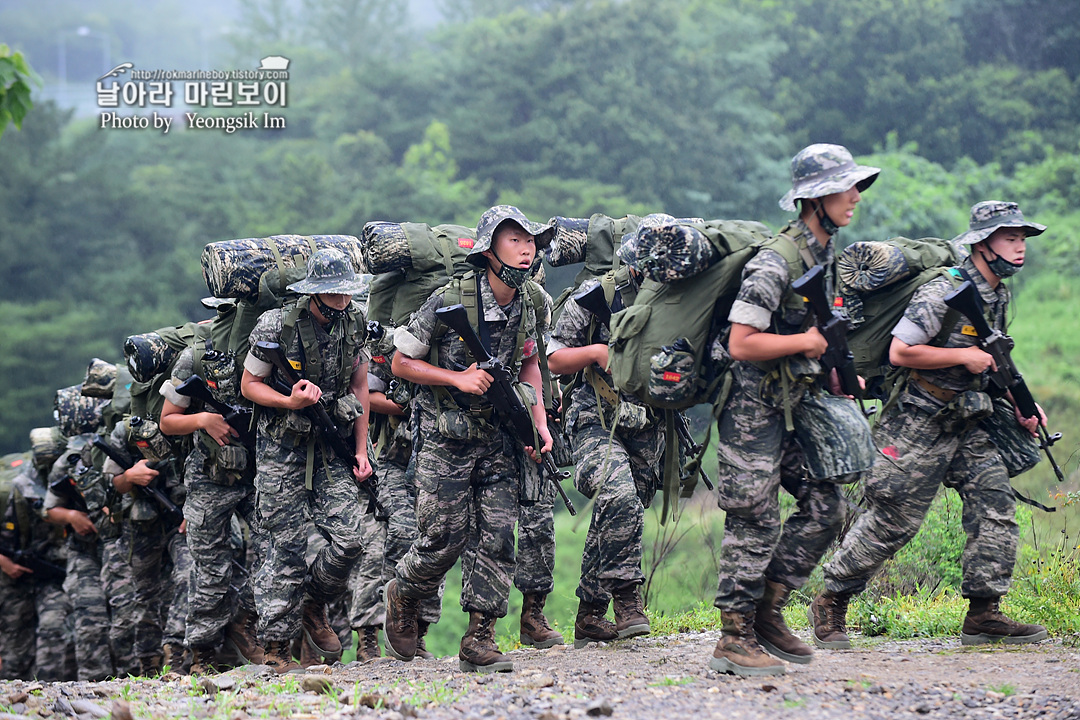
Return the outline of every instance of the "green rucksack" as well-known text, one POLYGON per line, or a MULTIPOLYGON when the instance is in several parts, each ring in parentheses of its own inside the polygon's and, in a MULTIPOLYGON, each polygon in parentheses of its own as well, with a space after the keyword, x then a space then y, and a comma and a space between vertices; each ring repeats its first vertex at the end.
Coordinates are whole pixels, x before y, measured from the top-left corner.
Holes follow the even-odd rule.
POLYGON ((362 235, 361 249, 368 269, 373 275, 367 306, 368 319, 377 321, 384 326, 398 326, 407 323, 410 315, 436 290, 444 286, 451 279, 476 268, 465 260, 475 244, 476 229, 447 224, 432 227, 422 223, 369 222, 365 225, 362 235))
MULTIPOLYGON (((951 270, 961 261, 956 249, 949 241, 936 238, 911 239, 903 237, 895 237, 883 242, 853 243, 840 254, 837 263, 839 281, 838 292, 852 325, 848 338, 858 374, 866 379, 866 396, 882 401, 889 398, 898 380, 907 373, 889 363, 888 356, 892 333, 918 288, 939 276, 948 277, 955 288, 963 279, 951 270)), ((960 316, 950 309, 943 322, 942 333, 930 343, 939 345, 960 316)))
POLYGON ((657 408, 679 410, 715 400, 729 363, 725 353, 711 351, 728 326, 727 317, 741 283, 743 266, 763 247, 777 251, 789 263, 792 279, 802 274, 802 264, 797 247, 787 236, 768 236, 759 223, 721 220, 692 225, 703 233, 717 250, 717 261, 698 275, 669 283, 645 279, 633 305, 612 315, 610 345, 610 371, 616 387, 657 408))
MULTIPOLYGON (((4 522, 9 506, 16 491, 14 487, 14 479, 29 466, 32 461, 32 456, 30 452, 7 454, 0 458, 0 522, 4 522)), ((21 508, 17 507, 16 512, 20 516, 16 521, 20 526, 20 530, 30 528, 24 503, 21 508)), ((14 522, 10 526, 6 525, 1 529, 8 531, 12 531, 16 529, 14 522)))

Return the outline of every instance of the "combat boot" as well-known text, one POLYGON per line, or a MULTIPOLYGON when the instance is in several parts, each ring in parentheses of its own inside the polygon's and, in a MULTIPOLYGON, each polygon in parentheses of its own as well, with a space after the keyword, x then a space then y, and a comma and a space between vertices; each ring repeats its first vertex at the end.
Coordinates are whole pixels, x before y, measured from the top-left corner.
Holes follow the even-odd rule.
POLYGON ((786 624, 782 612, 788 601, 793 589, 775 581, 766 580, 764 595, 756 607, 754 629, 756 639, 769 653, 785 661, 802 664, 811 663, 813 652, 812 648, 794 636, 786 624))
POLYGON ((529 594, 524 594, 519 627, 519 637, 522 645, 532 646, 542 650, 557 645, 564 644, 564 639, 562 635, 550 627, 549 623, 543 612, 546 596, 542 594, 529 594))
POLYGON ((649 634, 651 630, 648 618, 645 614, 640 593, 640 584, 636 582, 624 582, 615 588, 613 592, 613 606, 615 618, 615 627, 617 634, 620 639, 630 638, 649 634))
POLYGON ((463 672, 478 672, 482 673, 509 672, 513 670, 513 663, 508 657, 500 653, 494 639, 495 622, 497 618, 493 615, 477 612, 470 612, 470 620, 468 629, 461 641, 459 655, 459 669, 463 672))
POLYGON ((1018 623, 1000 612, 1000 597, 982 598, 971 597, 969 601, 969 608, 964 621, 961 634, 961 645, 974 645, 998 642, 1009 644, 1021 644, 1038 642, 1049 637, 1046 630, 1042 625, 1018 623))
POLYGON ((618 639, 619 637, 615 624, 605 617, 607 610, 607 603, 588 603, 582 600, 579 604, 574 629, 575 640, 574 645, 575 649, 581 649, 591 642, 610 642, 618 639))
POLYGON ((396 578, 389 581, 384 589, 385 609, 384 631, 387 653, 399 660, 409 662, 417 655, 418 625, 417 610, 419 601, 399 592, 396 578))
POLYGON ((192 658, 190 669, 190 675, 203 675, 214 674, 218 672, 214 664, 215 658, 215 648, 212 646, 194 646, 191 648, 192 658))
POLYGON ((722 612, 722 635, 713 652, 709 665, 714 670, 742 676, 762 676, 786 673, 783 662, 767 654, 758 643, 754 635, 754 613, 722 612))
POLYGON ((378 641, 378 634, 379 630, 378 626, 372 625, 361 626, 355 629, 357 636, 357 648, 356 661, 365 662, 376 659, 381 656, 381 653, 378 641))
POLYGON ((270 667, 277 674, 301 674, 305 669, 293 660, 289 641, 267 641, 264 645, 264 664, 270 667))
POLYGON ((851 598, 850 594, 835 594, 827 591, 814 599, 807 609, 808 618, 813 629, 812 634, 814 644, 818 647, 826 649, 850 649, 851 645, 846 630, 846 616, 848 604, 851 598))
POLYGON ((416 657, 423 659, 435 659, 435 655, 426 649, 426 644, 425 637, 428 631, 430 624, 422 620, 418 620, 418 631, 416 647, 416 657))
POLYGON ((322 656, 328 664, 340 659, 342 652, 341 642, 328 621, 325 604, 308 599, 303 603, 302 612, 302 620, 303 636, 314 651, 322 656))
POLYGON ((189 675, 192 659, 191 652, 181 644, 175 643, 165 643, 163 646, 163 670, 165 666, 169 667, 171 671, 181 675, 189 675))
POLYGON ((161 674, 163 663, 163 655, 157 654, 138 658, 140 667, 139 675, 143 677, 156 677, 161 674))
POLYGON ((259 665, 264 664, 264 650, 258 642, 255 630, 256 615, 242 609, 225 628, 225 646, 241 658, 244 663, 259 665))

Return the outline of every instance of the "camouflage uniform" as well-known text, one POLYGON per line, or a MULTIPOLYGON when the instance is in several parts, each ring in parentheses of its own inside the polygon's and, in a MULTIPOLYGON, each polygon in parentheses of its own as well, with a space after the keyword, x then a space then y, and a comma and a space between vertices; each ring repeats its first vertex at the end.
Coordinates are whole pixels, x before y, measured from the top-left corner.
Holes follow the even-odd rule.
MULTIPOLYGON (((417 538, 397 566, 398 587, 404 596, 420 599, 436 597, 443 577, 462 554, 469 540, 470 504, 474 510, 478 536, 475 555, 463 570, 462 608, 468 611, 500 618, 506 614, 509 588, 515 561, 513 529, 518 517, 521 468, 520 446, 505 428, 462 410, 476 400, 479 413, 491 415, 488 401, 447 388, 453 400, 441 400, 441 413, 431 387, 420 386, 413 407, 413 420, 417 425, 414 455, 417 487, 417 538)), ((489 328, 491 354, 507 365, 513 377, 520 371, 520 362, 513 363, 523 311, 527 314, 525 326, 526 337, 520 360, 532 358, 537 350, 536 337, 545 330, 550 317, 551 299, 544 293, 545 317, 534 317, 533 307, 517 293, 507 307, 498 306, 485 273, 479 274, 479 305, 489 328)), ((395 332, 395 347, 407 357, 426 359, 432 343, 437 341, 439 366, 457 370, 465 369, 473 362, 463 342, 451 331, 435 339, 436 310, 443 306, 444 291, 438 291, 413 315, 408 325, 395 332)), ((471 276, 461 282, 472 282, 471 276)))
MULTIPOLYGON (((864 495, 867 511, 862 513, 825 569, 826 590, 846 595, 860 593, 882 564, 914 537, 941 484, 956 489, 963 502, 963 526, 968 538, 962 557, 963 571, 962 594, 966 597, 1001 597, 1007 591, 1015 562, 1018 538, 1014 496, 1004 464, 989 434, 982 427, 960 421, 952 404, 935 397, 913 378, 874 429, 875 440, 893 460, 879 459, 865 485, 864 495)), ((892 335, 909 345, 928 345, 940 333, 947 309, 941 299, 954 288, 944 277, 927 282, 915 294, 892 335)), ((1003 283, 993 290, 968 256, 960 266, 973 281, 993 328, 1004 331, 1009 294, 1003 283)), ((935 370, 919 370, 923 382, 957 393, 985 391, 986 377, 973 375, 962 365, 935 370)), ((970 323, 961 316, 945 340, 943 347, 956 348, 977 345, 977 337, 963 329, 970 323)))
POLYGON ((70 494, 58 495, 52 488, 70 478, 75 490, 82 498, 89 518, 95 524, 96 532, 86 537, 70 531, 67 535, 67 562, 64 588, 72 604, 76 660, 79 681, 99 681, 115 674, 110 648, 109 633, 111 622, 103 577, 102 556, 105 540, 118 538, 119 529, 102 510, 114 494, 109 492, 100 473, 93 469, 89 456, 89 434, 69 438, 68 449, 56 462, 49 476, 49 490, 43 507, 46 511, 55 507, 81 510, 70 494), (74 467, 67 460, 72 454, 79 458, 74 467))
MULTIPOLYGON (((788 394, 795 431, 785 430, 783 389, 778 374, 751 362, 733 362, 734 383, 718 424, 718 465, 719 505, 726 511, 725 532, 720 561, 720 580, 714 604, 725 611, 747 613, 762 597, 767 579, 791 588, 801 587, 842 526, 845 506, 839 483, 855 481, 859 468, 835 478, 806 472, 806 447, 825 448, 830 440, 841 440, 841 447, 833 446, 831 452, 841 459, 855 446, 871 448, 867 423, 847 428, 847 436, 833 437, 828 422, 827 404, 850 401, 826 396, 820 363, 799 354, 781 360, 793 377, 788 394), (797 499, 798 509, 781 525, 778 491, 781 486, 797 499)), ((797 308, 783 304, 791 282, 788 262, 777 252, 766 247, 747 263, 738 295, 729 316, 730 322, 748 325, 762 331, 790 334, 800 332, 806 323, 809 306, 797 308)), ((804 222, 798 218, 781 232, 806 245, 814 263, 823 265, 830 277, 834 262, 833 239, 823 249, 804 222)))
MULTIPOLYGON (((349 573, 364 547, 361 516, 364 510, 351 468, 317 439, 309 421, 301 413, 263 409, 259 419, 256 452, 256 500, 260 527, 269 539, 267 554, 255 578, 255 602, 259 617, 259 637, 264 642, 288 642, 301 631, 301 601, 306 594, 318 603, 329 603, 346 589, 349 573), (305 560, 307 516, 329 542, 309 567, 305 560), (308 466, 312 468, 310 483, 306 483, 308 466)), ((363 345, 364 314, 354 302, 355 332, 348 343, 339 328, 331 335, 303 307, 296 322, 296 331, 283 350, 290 361, 302 363, 309 373, 317 366, 323 370, 316 384, 322 389, 322 403, 335 408, 344 397, 355 399, 339 371, 347 367, 364 372, 370 356, 363 345), (301 333, 313 332, 315 348, 302 347, 301 333)), ((277 372, 254 344, 260 341, 280 343, 289 308, 268 310, 259 319, 250 337, 252 348, 245 362, 245 369, 259 378, 277 372)))
MULTIPOLYGON (((71 610, 71 604, 59 579, 48 580, 29 574, 15 580, 0 572, 0 654, 5 659, 0 678, 52 681, 70 680, 75 676, 73 639, 65 621, 71 610)), ((30 552, 39 559, 62 567, 66 565, 62 528, 45 522, 42 510, 46 490, 44 473, 29 461, 23 463, 23 469, 12 481, 13 489, 5 515, 0 518, 0 540, 7 546, 30 552)))
MULTIPOLYGON (((584 602, 606 607, 616 586, 626 583, 640 584, 645 581, 641 568, 644 513, 659 485, 658 471, 664 444, 664 433, 654 414, 630 394, 619 392, 619 422, 607 401, 599 401, 597 391, 587 382, 581 382, 572 394, 565 422, 571 439, 576 470, 575 486, 581 493, 594 500, 592 515, 585 543, 577 595, 584 602), (610 431, 613 421, 617 426, 613 437, 610 431)), ((583 347, 597 342, 607 343, 607 329, 592 320, 591 314, 569 298, 554 329, 548 349, 549 355, 563 348, 583 347), (589 337, 589 331, 593 324, 599 329, 599 336, 589 337)), ((590 368, 599 381, 611 385, 610 374, 594 365, 590 368)), ((585 292, 601 283, 594 278, 582 284, 581 291, 585 292)))
MULTIPOLYGON (((134 608, 134 653, 143 665, 140 672, 150 672, 156 669, 166 639, 175 644, 183 643, 183 636, 177 636, 180 619, 187 614, 187 592, 177 593, 177 586, 186 587, 191 564, 185 538, 178 538, 180 527, 167 525, 156 501, 133 490, 125 495, 121 506, 124 519, 122 533, 111 559, 119 559, 129 564, 134 608), (173 637, 166 638, 164 632, 171 616, 173 637)), ((160 470, 154 484, 178 507, 184 504, 184 490, 178 461, 173 456, 160 470)), ((110 444, 134 463, 143 458, 132 432, 133 424, 129 416, 115 426, 109 439, 110 444)), ((107 476, 122 474, 123 468, 111 459, 106 459, 103 469, 107 476)))
MULTIPOLYGON (((188 546, 192 564, 186 631, 183 641, 188 647, 217 647, 220 643, 224 629, 240 608, 254 614, 254 596, 249 578, 242 578, 234 571, 235 553, 229 532, 234 513, 242 518, 251 530, 251 542, 257 558, 263 555, 265 542, 255 518, 255 463, 253 450, 245 448, 237 441, 229 445, 229 459, 219 462, 207 451, 211 446, 216 449, 218 444, 201 431, 185 461, 184 479, 187 491, 184 508, 188 546)), ((162 385, 161 394, 177 407, 189 408, 193 400, 176 392, 175 388, 194 374, 195 351, 187 347, 174 364, 171 379, 162 385)), ((230 355, 224 371, 209 379, 208 388, 218 401, 231 405, 247 404, 239 395, 237 374, 230 355)))

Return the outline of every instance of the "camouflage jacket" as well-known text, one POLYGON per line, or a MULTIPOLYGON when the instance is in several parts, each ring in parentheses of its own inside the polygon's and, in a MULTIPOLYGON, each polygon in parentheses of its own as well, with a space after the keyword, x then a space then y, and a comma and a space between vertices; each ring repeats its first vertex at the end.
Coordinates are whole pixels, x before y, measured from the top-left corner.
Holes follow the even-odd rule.
MULTIPOLYGON (((508 306, 501 306, 497 303, 485 273, 480 273, 480 300, 490 340, 489 353, 507 366, 511 376, 517 378, 523 361, 535 356, 538 350, 537 339, 547 332, 551 316, 552 302, 547 293, 543 293, 544 313, 537 313, 531 304, 523 301, 522 293, 518 292, 508 306), (525 338, 519 359, 514 363, 517 347, 517 338, 523 311, 525 315, 525 338)), ((428 360, 434 341, 438 367, 459 371, 467 369, 474 361, 463 340, 453 332, 437 333, 438 321, 434 312, 442 307, 448 286, 436 291, 412 316, 408 324, 395 330, 394 347, 407 357, 428 360)), ((418 386, 417 401, 421 407, 434 408, 435 398, 431 386, 418 386)), ((461 408, 469 408, 475 398, 452 388, 447 389, 461 408)), ((479 409, 491 408, 485 397, 479 400, 479 409)))
MULTIPOLYGON (((944 296, 953 290, 953 285, 946 277, 939 277, 926 283, 915 292, 902 318, 891 334, 908 345, 929 345, 940 333, 948 308, 943 301, 944 296)), ((960 267, 971 279, 984 305, 984 314, 992 327, 1002 332, 1006 330, 1006 315, 1010 294, 1003 282, 996 289, 992 288, 973 263, 970 257, 966 257, 960 267)), ((929 382, 946 389, 960 391, 971 389, 984 390, 987 381, 984 376, 972 374, 962 365, 934 370, 920 370, 919 374, 929 382)), ((941 346, 949 348, 962 348, 977 345, 978 339, 968 320, 961 315, 941 346)))

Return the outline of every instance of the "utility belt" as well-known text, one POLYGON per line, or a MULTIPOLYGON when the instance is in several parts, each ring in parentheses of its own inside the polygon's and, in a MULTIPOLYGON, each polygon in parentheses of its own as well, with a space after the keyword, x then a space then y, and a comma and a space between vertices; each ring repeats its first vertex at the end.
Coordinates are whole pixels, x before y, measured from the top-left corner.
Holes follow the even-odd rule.
POLYGON ((957 395, 958 391, 943 388, 929 381, 920 374, 917 370, 913 370, 910 377, 920 388, 932 397, 942 402, 947 403, 951 402, 957 395))

